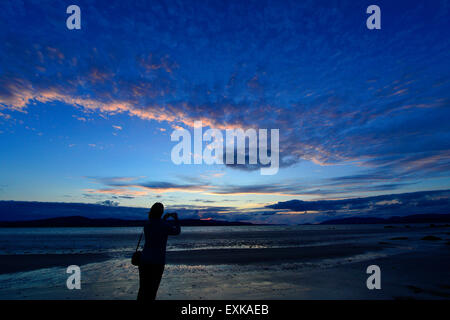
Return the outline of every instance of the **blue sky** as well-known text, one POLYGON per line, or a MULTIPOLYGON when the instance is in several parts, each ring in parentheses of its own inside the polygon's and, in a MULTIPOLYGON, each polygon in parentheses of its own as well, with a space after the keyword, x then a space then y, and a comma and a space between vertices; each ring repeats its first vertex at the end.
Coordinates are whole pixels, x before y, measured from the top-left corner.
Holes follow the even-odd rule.
POLYGON ((382 30, 367 30, 366 25, 368 1, 123 1, 26 1, 1 2, 0 10, 0 200, 100 203, 109 200, 121 206, 149 207, 154 201, 161 201, 170 208, 202 217, 238 219, 240 214, 250 221, 295 222, 321 220, 328 212, 277 211, 276 204, 296 199, 306 201, 327 200, 450 189, 450 139, 449 110, 450 76, 449 1, 376 1, 381 9, 382 30), (170 133, 179 126, 190 130, 197 119, 214 128, 279 128, 281 168, 275 176, 263 176, 254 168, 217 165, 176 165, 172 163, 170 133), (72 3, 81 7, 82 30, 67 30, 66 9, 72 3))

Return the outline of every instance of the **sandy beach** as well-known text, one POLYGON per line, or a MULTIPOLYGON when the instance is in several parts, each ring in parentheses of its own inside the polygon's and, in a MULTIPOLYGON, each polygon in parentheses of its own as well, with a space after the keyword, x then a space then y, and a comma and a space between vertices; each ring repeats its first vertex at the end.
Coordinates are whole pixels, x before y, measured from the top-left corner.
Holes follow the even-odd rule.
MULTIPOLYGON (((157 299, 446 299, 450 298, 450 247, 448 243, 450 227, 435 228, 424 226, 410 228, 401 226, 392 229, 380 227, 368 237, 357 242, 347 240, 325 245, 320 243, 289 247, 175 250, 168 252, 166 267, 157 299), (382 290, 368 290, 366 286, 366 267, 373 264, 381 267, 382 290), (433 236, 440 240, 422 240, 427 236, 433 236)), ((0 299, 135 299, 138 287, 138 269, 130 264, 128 253, 120 251, 108 254, 37 255, 1 256, 0 299), (82 268, 82 290, 69 290, 64 286, 67 276, 64 265, 76 261, 82 268), (14 264, 23 269, 11 273, 14 264), (9 262, 5 264, 5 256, 9 262)))

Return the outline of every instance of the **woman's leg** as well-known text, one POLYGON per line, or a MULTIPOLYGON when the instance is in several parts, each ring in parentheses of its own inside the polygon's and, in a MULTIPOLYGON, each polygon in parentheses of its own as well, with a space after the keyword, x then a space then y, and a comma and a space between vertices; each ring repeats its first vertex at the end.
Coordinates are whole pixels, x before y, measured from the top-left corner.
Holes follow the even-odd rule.
POLYGON ((149 285, 149 281, 151 276, 151 271, 148 265, 142 264, 143 265, 139 265, 139 289, 137 299, 139 301, 144 301, 148 299, 150 287, 149 285))
POLYGON ((155 300, 160 283, 164 269, 165 265, 163 264, 152 264, 151 267, 151 274, 150 278, 149 285, 150 286, 148 292, 150 301, 151 300, 155 300))

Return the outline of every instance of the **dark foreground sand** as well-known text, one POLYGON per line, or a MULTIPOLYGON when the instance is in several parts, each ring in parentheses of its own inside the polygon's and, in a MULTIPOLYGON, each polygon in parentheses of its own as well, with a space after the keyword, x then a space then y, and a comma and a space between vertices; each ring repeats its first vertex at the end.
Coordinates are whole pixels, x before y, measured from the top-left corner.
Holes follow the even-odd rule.
MULTIPOLYGON (((383 249, 383 245, 369 244, 363 245, 349 244, 345 246, 340 245, 282 248, 246 249, 223 249, 189 250, 167 252, 167 264, 204 265, 241 264, 252 264, 256 263, 273 264, 288 262, 303 261, 309 261, 326 258, 330 259, 361 254, 370 251, 375 252, 383 249)), ((87 253, 83 254, 78 253, 74 254, 31 254, 9 255, 0 255, 0 274, 19 272, 61 266, 67 266, 74 264, 81 266, 90 263, 104 261, 115 257, 107 254, 98 253, 98 254, 87 253)), ((118 256, 124 258, 131 257, 132 252, 123 252, 118 256)))

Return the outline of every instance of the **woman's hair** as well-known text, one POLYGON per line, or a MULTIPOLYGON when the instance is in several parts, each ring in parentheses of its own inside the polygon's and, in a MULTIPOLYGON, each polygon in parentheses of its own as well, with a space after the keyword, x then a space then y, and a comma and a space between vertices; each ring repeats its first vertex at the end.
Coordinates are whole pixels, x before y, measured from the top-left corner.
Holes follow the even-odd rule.
POLYGON ((164 211, 164 207, 162 203, 156 202, 158 203, 153 204, 153 205, 150 210, 149 214, 149 218, 152 219, 160 219, 162 216, 164 211))

